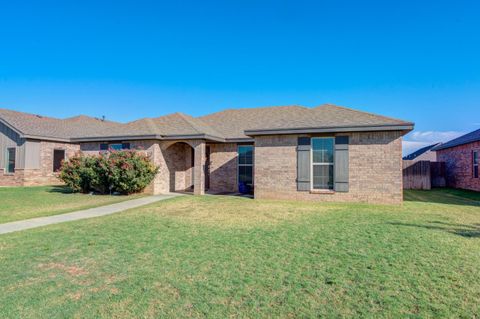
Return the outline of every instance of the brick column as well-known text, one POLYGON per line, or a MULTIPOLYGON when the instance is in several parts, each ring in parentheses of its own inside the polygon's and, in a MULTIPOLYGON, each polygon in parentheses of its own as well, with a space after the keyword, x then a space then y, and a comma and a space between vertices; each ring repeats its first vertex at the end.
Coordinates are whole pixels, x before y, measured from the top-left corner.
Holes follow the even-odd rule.
POLYGON ((205 176, 206 148, 206 144, 203 140, 194 147, 194 195, 201 195, 205 194, 205 176))
POLYGON ((155 165, 159 167, 159 171, 156 176, 153 183, 153 194, 166 194, 170 192, 170 173, 166 161, 165 154, 166 150, 165 148, 165 144, 161 142, 159 143, 155 142, 149 149, 152 153, 155 165))

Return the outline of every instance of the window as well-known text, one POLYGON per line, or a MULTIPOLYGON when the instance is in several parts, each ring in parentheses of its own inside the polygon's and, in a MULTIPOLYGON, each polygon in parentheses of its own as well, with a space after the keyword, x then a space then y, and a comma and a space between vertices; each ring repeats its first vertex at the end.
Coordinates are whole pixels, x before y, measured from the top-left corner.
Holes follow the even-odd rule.
POLYGON ((240 192, 250 192, 253 185, 253 145, 243 145, 238 147, 238 178, 239 188, 240 192))
POLYGON ((100 146, 100 150, 101 152, 105 152, 110 150, 115 151, 126 150, 130 149, 130 143, 115 143, 109 144, 105 143, 101 143, 100 146))
POLYGON ((60 171, 63 162, 65 158, 65 150, 56 149, 54 150, 53 159, 53 171, 56 172, 60 171))
POLYGON ((312 189, 323 189, 332 190, 334 185, 333 181, 334 163, 334 138, 326 137, 319 138, 311 138, 312 148, 312 189))
POLYGON ((115 151, 119 151, 123 149, 122 146, 122 144, 110 144, 109 147, 109 149, 115 151))
POLYGON ((7 148, 6 161, 6 173, 10 173, 11 174, 15 172, 16 161, 15 156, 16 158, 16 149, 14 148, 7 148))
POLYGON ((478 151, 474 151, 473 154, 473 177, 475 178, 479 178, 479 160, 478 151))

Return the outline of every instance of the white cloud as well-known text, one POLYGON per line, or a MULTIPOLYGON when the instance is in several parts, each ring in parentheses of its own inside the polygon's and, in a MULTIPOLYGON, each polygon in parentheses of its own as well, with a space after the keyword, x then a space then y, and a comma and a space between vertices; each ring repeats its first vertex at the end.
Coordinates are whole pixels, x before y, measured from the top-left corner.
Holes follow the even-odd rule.
POLYGON ((423 147, 437 143, 442 142, 446 142, 465 134, 465 132, 451 131, 415 131, 405 136, 403 143, 403 154, 407 155, 423 147))

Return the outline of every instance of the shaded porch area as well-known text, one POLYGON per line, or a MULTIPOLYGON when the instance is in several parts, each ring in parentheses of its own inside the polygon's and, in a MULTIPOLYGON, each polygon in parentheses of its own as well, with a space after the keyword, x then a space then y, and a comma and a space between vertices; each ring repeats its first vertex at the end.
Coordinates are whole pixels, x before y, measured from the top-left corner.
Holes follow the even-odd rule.
POLYGON ((159 194, 179 192, 184 193, 193 193, 197 195, 201 195, 205 194, 206 148, 206 142, 203 140, 175 140, 171 141, 162 141, 157 144, 153 153, 153 159, 155 164, 159 167, 159 171, 153 183, 153 193, 159 194))
POLYGON ((213 141, 194 139, 185 140, 155 141, 153 147, 153 153, 154 163, 160 168, 153 184, 155 194, 176 193, 203 195, 203 194, 234 195, 241 193, 247 193, 252 194, 253 174, 253 147, 245 144, 239 145, 235 143, 220 143, 213 141))

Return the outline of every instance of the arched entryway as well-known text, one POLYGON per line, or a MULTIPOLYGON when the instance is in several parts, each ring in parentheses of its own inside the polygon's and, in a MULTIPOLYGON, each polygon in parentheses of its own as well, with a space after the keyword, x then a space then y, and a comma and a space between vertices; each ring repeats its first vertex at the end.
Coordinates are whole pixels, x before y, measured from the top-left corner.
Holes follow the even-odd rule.
POLYGON ((194 148, 185 142, 175 142, 166 148, 165 159, 169 172, 169 192, 190 192, 194 190, 194 148))

